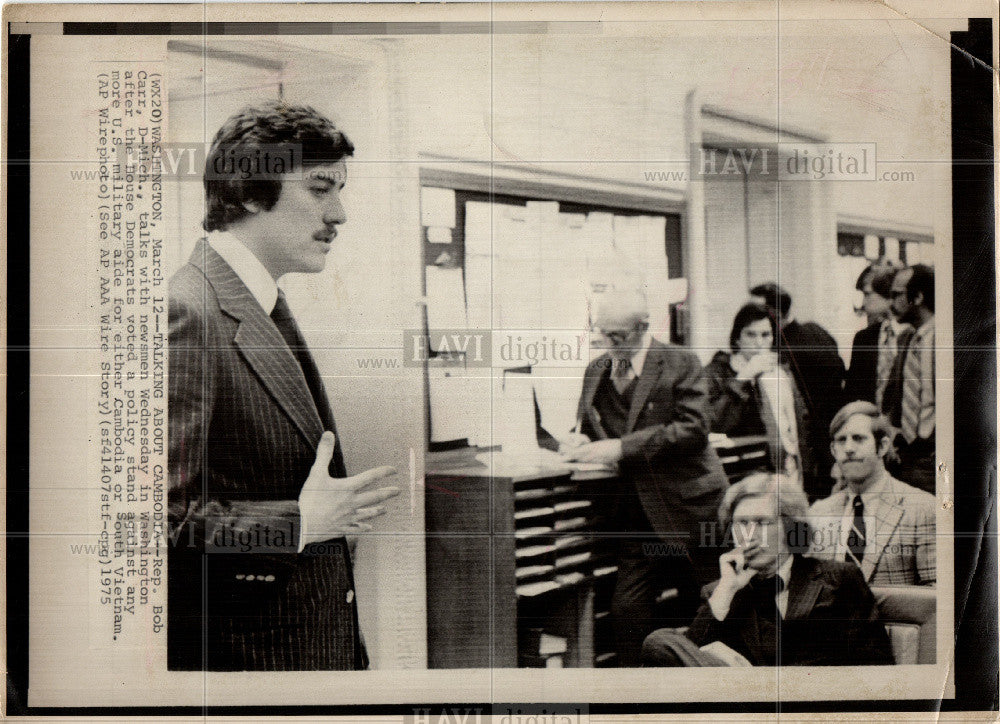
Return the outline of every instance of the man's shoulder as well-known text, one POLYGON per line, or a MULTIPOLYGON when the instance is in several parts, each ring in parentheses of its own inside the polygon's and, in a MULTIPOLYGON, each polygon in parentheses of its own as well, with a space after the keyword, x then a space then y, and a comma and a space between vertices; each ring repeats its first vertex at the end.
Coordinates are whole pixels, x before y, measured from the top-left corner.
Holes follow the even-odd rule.
POLYGON ((854 339, 854 345, 868 345, 873 343, 877 344, 881 331, 881 323, 874 323, 856 332, 854 339))
POLYGON ((171 305, 203 309, 218 305, 218 299, 214 288, 211 282, 202 270, 189 261, 177 270, 168 283, 168 294, 171 305))
POLYGON ((832 336, 826 329, 816 322, 810 321, 809 322, 799 323, 800 335, 814 342, 821 342, 825 344, 836 344, 832 336))
POLYGON ((809 509, 809 515, 823 514, 838 511, 842 512, 844 504, 844 498, 841 492, 836 492, 825 498, 819 499, 813 502, 809 509))
POLYGON ((937 501, 935 496, 928 492, 910 485, 891 476, 888 481, 887 490, 899 503, 906 511, 914 514, 925 513, 936 514, 937 501))
POLYGON ((732 368, 730 364, 731 356, 729 353, 722 351, 717 351, 705 367, 706 371, 711 371, 717 373, 721 373, 732 372, 732 368))
POLYGON ((204 272, 189 260, 175 272, 169 281, 169 288, 172 293, 175 288, 179 291, 184 291, 191 283, 203 283, 206 278, 204 272))
POLYGON ((660 358, 664 360, 669 364, 690 366, 695 365, 701 367, 699 359, 693 352, 686 348, 675 344, 662 342, 654 338, 651 341, 649 350, 647 354, 647 358, 660 358))
POLYGON ((862 575, 856 564, 834 559, 822 559, 805 556, 798 556, 798 562, 805 570, 808 577, 819 580, 836 587, 846 580, 852 580, 864 583, 862 575))

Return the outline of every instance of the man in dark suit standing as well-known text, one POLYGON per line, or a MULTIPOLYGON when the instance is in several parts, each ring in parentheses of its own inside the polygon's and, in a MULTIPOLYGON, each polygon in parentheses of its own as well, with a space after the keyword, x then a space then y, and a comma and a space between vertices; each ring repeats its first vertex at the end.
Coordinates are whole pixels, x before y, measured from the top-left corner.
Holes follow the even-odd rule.
POLYGON ((891 261, 875 262, 866 268, 858 278, 856 288, 863 293, 863 310, 867 318, 868 326, 856 333, 853 341, 850 365, 845 380, 844 403, 861 400, 880 405, 891 370, 901 329, 891 312, 891 286, 897 268, 891 261))
POLYGON ((655 618, 657 596, 667 589, 678 589, 677 614, 688 619, 696 607, 698 586, 714 576, 714 555, 701 547, 701 523, 711 520, 727 481, 718 457, 708 443, 707 394, 700 363, 694 355, 677 347, 665 345, 650 338, 645 296, 638 292, 608 292, 596 300, 592 322, 596 346, 606 350, 587 367, 578 412, 581 432, 565 452, 568 460, 619 465, 619 479, 607 513, 612 532, 622 534, 618 546, 618 575, 611 608, 619 649, 620 666, 638 666, 643 638, 665 622, 655 618))
POLYGON ((842 405, 843 386, 845 368, 834 339, 824 328, 813 322, 800 323, 791 316, 792 297, 783 288, 774 283, 765 283, 749 290, 755 301, 763 304, 771 310, 778 327, 778 351, 783 363, 787 364, 804 399, 808 413, 809 423, 807 441, 814 453, 813 469, 803 471, 805 489, 810 498, 824 497, 830 493, 832 458, 829 453, 827 433, 832 417, 842 405))
POLYGON ((686 635, 670 630, 656 631, 644 642, 643 663, 654 666, 706 666, 749 665, 757 666, 878 665, 893 663, 888 635, 879 619, 875 599, 857 566, 840 561, 821 561, 801 556, 811 537, 805 496, 795 484, 779 475, 758 472, 728 489, 718 514, 724 530, 731 530, 736 548, 718 557, 720 579, 705 589, 705 599, 686 635))
POLYGON ((171 279, 169 314, 169 520, 174 541, 168 556, 168 664, 171 669, 244 670, 364 669, 368 662, 358 626, 351 557, 345 537, 370 529, 369 520, 384 511, 379 504, 398 493, 398 488, 365 489, 395 472, 384 466, 348 478, 322 380, 276 280, 288 273, 320 273, 345 215, 340 198, 353 145, 330 121, 309 107, 273 102, 246 109, 229 119, 217 133, 206 161, 206 239, 199 241, 189 262, 171 279))

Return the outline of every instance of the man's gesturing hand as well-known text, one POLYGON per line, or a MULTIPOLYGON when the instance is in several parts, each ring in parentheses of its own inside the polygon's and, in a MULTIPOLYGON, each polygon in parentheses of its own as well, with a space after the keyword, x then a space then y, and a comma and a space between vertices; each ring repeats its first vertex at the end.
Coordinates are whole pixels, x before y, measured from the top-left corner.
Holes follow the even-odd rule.
POLYGON ((364 489, 398 472, 392 466, 383 466, 371 469, 354 476, 343 478, 334 478, 329 475, 328 468, 334 452, 336 438, 332 432, 326 431, 322 436, 317 448, 316 458, 299 496, 300 522, 300 550, 307 544, 324 541, 370 529, 371 525, 367 521, 385 512, 385 507, 379 504, 399 494, 399 487, 390 486, 369 490, 364 489))

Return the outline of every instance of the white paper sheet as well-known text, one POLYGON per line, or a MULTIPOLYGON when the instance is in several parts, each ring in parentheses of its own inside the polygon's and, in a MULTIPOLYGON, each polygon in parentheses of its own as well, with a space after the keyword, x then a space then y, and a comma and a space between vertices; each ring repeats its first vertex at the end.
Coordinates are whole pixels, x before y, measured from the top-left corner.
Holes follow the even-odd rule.
POLYGON ((429 227, 445 227, 454 228, 456 223, 455 200, 455 190, 432 187, 421 187, 421 216, 423 225, 429 227))
POLYGON ((453 240, 452 235, 452 229, 446 226, 432 226, 427 229, 427 238, 430 243, 439 244, 451 244, 453 240))
POLYGON ((493 415, 494 440, 500 445, 505 456, 533 455, 538 449, 535 423, 532 379, 529 374, 508 372, 494 380, 500 389, 494 397, 493 415))
MULTIPOLYGON (((427 295, 428 325, 431 330, 466 329, 467 321, 464 294, 464 283, 461 269, 430 266, 426 268, 427 280, 427 295)), ((431 335, 432 341, 436 335, 431 335)))
POLYGON ((428 364, 431 442, 448 442, 470 437, 470 426, 468 387, 464 364, 445 364, 437 360, 430 360, 428 364))

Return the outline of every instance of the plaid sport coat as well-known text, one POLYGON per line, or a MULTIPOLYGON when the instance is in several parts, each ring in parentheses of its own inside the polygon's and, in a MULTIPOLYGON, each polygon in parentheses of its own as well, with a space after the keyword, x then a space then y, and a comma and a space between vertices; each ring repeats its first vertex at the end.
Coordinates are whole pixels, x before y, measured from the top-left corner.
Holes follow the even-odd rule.
MULTIPOLYGON (((866 548, 860 568, 869 585, 932 585, 936 583, 936 498, 928 493, 888 476, 885 488, 872 509, 866 511, 866 519, 870 516, 875 519, 874 529, 866 531, 866 548)), ((841 526, 850 495, 847 490, 840 490, 829 497, 815 502, 810 509, 810 522, 814 528, 809 556, 823 560, 842 559, 841 526)))

